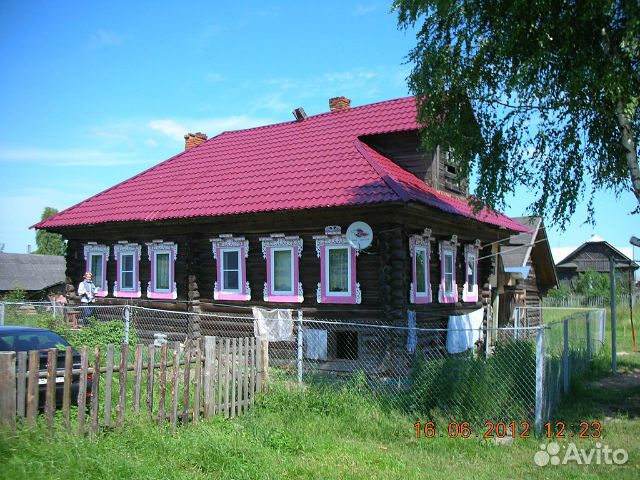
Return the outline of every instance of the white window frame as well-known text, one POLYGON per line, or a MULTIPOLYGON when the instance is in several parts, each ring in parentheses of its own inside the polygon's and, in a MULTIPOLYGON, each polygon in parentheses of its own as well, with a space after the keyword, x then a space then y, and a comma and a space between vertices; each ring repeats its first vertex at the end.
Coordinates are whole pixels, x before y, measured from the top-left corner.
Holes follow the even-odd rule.
POLYGON ((114 297, 127 298, 141 298, 141 292, 139 263, 140 263, 142 247, 136 243, 130 243, 126 241, 119 241, 113 248, 113 255, 116 261, 116 276, 117 280, 114 283, 114 289, 113 293, 114 297), (122 288, 123 268, 123 257, 127 255, 132 255, 133 259, 133 288, 122 288))
POLYGON ((444 293, 447 297, 454 294, 456 282, 455 281, 455 254, 451 251, 447 250, 442 254, 444 255, 443 264, 444 267, 443 278, 444 293), (450 277, 450 283, 451 289, 447 289, 447 283, 448 285, 447 277, 450 277), (447 270, 448 262, 452 266, 450 271, 447 270), (446 261, 450 258, 451 260, 450 262, 446 261))
POLYGON ((478 264, 480 248, 480 240, 476 240, 475 245, 465 245, 465 282, 463 288, 463 302, 478 302, 479 298, 478 273, 478 264), (473 270, 474 284, 469 286, 469 275, 468 273, 470 266, 473 270))
POLYGON ((119 284, 119 290, 127 292, 135 292, 135 275, 136 271, 135 262, 135 255, 132 251, 131 253, 127 252, 127 253, 120 253, 119 284), (129 273, 129 271, 132 275, 132 282, 131 287, 124 287, 123 277, 125 273, 129 273), (124 257, 132 257, 132 270, 124 270, 124 257))
POLYGON ((172 290, 171 281, 172 277, 171 272, 171 253, 167 251, 157 251, 153 253, 154 259, 155 270, 154 281, 154 291, 160 293, 171 293, 173 289, 172 290), (160 288, 158 285, 158 281, 159 277, 158 272, 158 255, 167 255, 169 260, 169 266, 167 283, 169 288, 160 288))
POLYGON ((458 289, 456 275, 457 247, 458 247, 457 236, 453 235, 450 241, 440 241, 439 245, 440 267, 440 278, 438 294, 438 299, 439 303, 449 304, 458 302, 458 289), (447 257, 451 257, 452 272, 450 274, 452 281, 452 291, 446 290, 446 283, 447 273, 446 271, 447 257))
POLYGON ((107 265, 110 252, 110 247, 105 245, 100 245, 95 242, 89 242, 83 246, 84 258, 86 262, 86 271, 91 271, 94 279, 94 284, 96 284, 96 297, 106 297, 108 294, 107 265), (98 277, 92 269, 92 261, 94 257, 100 258, 102 267, 102 275, 98 277), (102 284, 98 289, 96 280, 99 279, 102 284))
POLYGON ((429 297, 429 282, 428 259, 428 251, 426 247, 417 246, 415 249, 415 256, 414 261, 416 265, 416 287, 415 293, 416 297, 429 297), (418 270, 418 264, 417 259, 419 253, 423 253, 425 258, 424 267, 421 273, 418 270), (418 288, 418 274, 424 279, 425 287, 425 291, 420 291, 418 288))
POLYGON ((334 246, 328 245, 325 248, 326 255, 325 268, 325 278, 327 279, 325 287, 325 296, 337 296, 348 297, 352 296, 352 291, 351 286, 353 278, 352 279, 351 263, 352 247, 349 245, 338 245, 334 246), (347 292, 335 292, 330 290, 330 250, 347 250, 347 282, 348 288, 347 292))
POLYGON ((295 291, 295 260, 294 258, 295 254, 294 247, 272 247, 271 251, 270 270, 272 282, 270 294, 274 296, 293 296, 295 291), (285 291, 275 290, 275 286, 276 282, 275 277, 275 253, 281 251, 286 251, 290 252, 290 281, 291 289, 285 291))
MULTIPOLYGON (((220 292, 227 294, 242 294, 242 286, 244 282, 242 267, 242 254, 241 247, 220 247, 220 259, 221 265, 220 269, 221 273, 220 284, 221 285, 220 292), (236 252, 238 263, 237 269, 238 275, 238 287, 235 289, 226 288, 224 277, 225 269, 225 253, 236 252)), ((236 270, 227 269, 227 271, 234 271, 236 270)))
POLYGON ((411 263, 410 303, 415 304, 424 304, 432 302, 432 292, 430 268, 431 266, 431 245, 432 239, 430 229, 426 228, 422 234, 412 235, 409 239, 409 247, 411 263), (424 271, 418 273, 418 264, 417 262, 418 252, 424 252, 425 258, 424 271), (418 291, 418 275, 422 273, 425 280, 425 291, 421 292, 418 291))
POLYGON ((89 271, 91 271, 93 278, 93 282, 96 287, 96 290, 103 290, 105 286, 103 285, 98 286, 95 280, 99 278, 101 284, 105 276, 104 272, 105 264, 104 260, 105 256, 103 253, 97 253, 93 252, 89 254, 89 267, 90 265, 89 271), (98 258, 102 270, 101 275, 97 275, 93 270, 93 258, 98 258))

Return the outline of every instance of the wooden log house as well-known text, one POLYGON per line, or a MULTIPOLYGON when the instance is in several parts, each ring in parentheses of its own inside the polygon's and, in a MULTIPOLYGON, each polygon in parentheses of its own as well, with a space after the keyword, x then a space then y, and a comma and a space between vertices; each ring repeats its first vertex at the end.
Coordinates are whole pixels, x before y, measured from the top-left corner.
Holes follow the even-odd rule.
MULTIPOLYGON (((101 289, 99 302, 162 302, 164 308, 241 311, 237 307, 258 306, 268 308, 302 309, 306 318, 407 326, 408 311, 416 311, 417 326, 445 328, 448 316, 477 310, 489 297, 489 284, 495 284, 495 243, 527 228, 500 213, 486 210, 474 212, 467 202, 467 183, 458 181, 455 168, 441 151, 425 152, 420 148, 414 96, 352 108, 345 96, 331 99, 329 112, 309 117, 297 108, 294 121, 245 130, 226 132, 209 139, 201 133, 185 135, 185 151, 34 226, 62 234, 67 240, 67 276, 77 282, 89 268, 101 289), (373 230, 373 243, 366 249, 358 252, 346 242, 345 231, 355 221, 365 221, 373 230)), ((329 359, 356 358, 405 351, 406 338, 396 336, 385 341, 353 326, 332 326, 327 336, 329 359)))

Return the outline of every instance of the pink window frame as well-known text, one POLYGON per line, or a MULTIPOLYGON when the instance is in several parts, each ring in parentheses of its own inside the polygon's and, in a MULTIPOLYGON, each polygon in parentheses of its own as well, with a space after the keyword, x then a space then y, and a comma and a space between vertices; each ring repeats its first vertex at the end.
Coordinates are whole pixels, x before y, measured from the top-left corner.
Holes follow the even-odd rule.
POLYGON ((219 237, 210 239, 216 264, 216 279, 214 285, 214 300, 248 301, 251 297, 251 290, 246 279, 246 258, 248 254, 249 247, 248 242, 244 237, 233 237, 232 235, 226 234, 219 237), (222 272, 222 253, 229 250, 235 250, 239 252, 239 257, 240 273, 239 284, 240 288, 238 293, 226 292, 222 290, 223 277, 222 272))
POLYGON ((317 289, 316 299, 318 303, 337 304, 361 304, 361 297, 360 285, 356 280, 357 271, 356 268, 356 258, 359 252, 350 245, 345 235, 340 234, 341 230, 339 226, 331 226, 325 228, 325 235, 315 236, 317 256, 320 258, 321 278, 318 284, 317 289), (347 295, 334 293, 333 294, 328 291, 329 286, 327 268, 328 270, 328 252, 331 247, 348 248, 349 268, 350 275, 349 282, 350 290, 347 295))
POLYGON ((103 289, 96 289, 95 296, 105 298, 108 294, 107 269, 107 264, 109 253, 109 247, 105 245, 99 245, 93 241, 85 245, 84 244, 85 271, 91 271, 91 257, 95 255, 100 255, 102 258, 102 271, 101 284, 103 285, 103 289))
POLYGON ((430 230, 426 229, 424 235, 413 235, 410 239, 410 250, 412 265, 412 281, 410 287, 410 302, 414 304, 427 304, 432 302, 432 288, 430 282, 430 261, 431 245, 430 230), (425 250, 426 293, 421 293, 417 291, 417 280, 418 276, 417 265, 417 250, 425 250))
POLYGON ((465 245, 465 282, 463 288, 463 302, 478 302, 479 295, 478 278, 478 267, 479 245, 479 241, 477 241, 475 245, 465 245), (471 293, 468 290, 468 280, 469 260, 471 256, 473 256, 475 285, 474 283, 471 293))
POLYGON ((440 281, 438 298, 440 303, 449 304, 458 302, 458 291, 456 277, 456 271, 457 249, 458 244, 455 235, 451 241, 441 241, 439 245, 440 251, 439 253, 440 257, 440 281), (446 292, 445 283, 445 261, 447 253, 452 253, 452 261, 453 275, 452 284, 452 292, 448 293, 446 292))
POLYGON ((175 260, 177 256, 177 245, 172 242, 155 241, 147 244, 149 258, 151 269, 151 275, 147 287, 147 298, 158 299, 177 299, 177 291, 175 279, 175 260), (169 282, 170 288, 168 292, 164 291, 156 291, 156 256, 160 253, 169 253, 169 263, 170 275, 169 282))
POLYGON ((141 292, 139 274, 139 264, 141 253, 141 246, 134 243, 120 242, 114 246, 114 255, 116 262, 116 275, 117 279, 114 283, 114 287, 113 296, 119 298, 141 298, 141 292), (133 270, 134 268, 133 290, 122 290, 120 286, 121 274, 121 256, 124 254, 129 255, 133 255, 133 270))
POLYGON ((302 303, 304 299, 302 289, 302 285, 299 280, 299 259, 302 253, 303 243, 299 237, 295 236, 285 237, 284 234, 272 234, 271 237, 260 238, 262 243, 263 257, 266 261, 266 270, 267 280, 264 285, 263 294, 263 301, 269 302, 302 303), (273 251, 278 250, 290 250, 292 257, 292 291, 290 295, 274 292, 273 287, 274 261, 273 251))

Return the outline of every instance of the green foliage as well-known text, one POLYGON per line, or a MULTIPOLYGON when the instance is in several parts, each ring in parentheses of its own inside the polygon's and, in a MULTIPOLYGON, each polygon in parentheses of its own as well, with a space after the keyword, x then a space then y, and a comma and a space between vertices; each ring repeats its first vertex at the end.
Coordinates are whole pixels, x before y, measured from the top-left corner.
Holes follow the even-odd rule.
POLYGON ((640 132, 640 4, 635 0, 590 0, 579 2, 512 0, 395 0, 394 5, 401 29, 418 25, 417 45, 408 55, 413 68, 408 78, 409 88, 419 99, 419 122, 426 127, 422 133, 425 147, 432 150, 437 144, 446 147, 460 167, 462 178, 477 169, 479 175, 476 196, 482 203, 495 207, 505 207, 505 198, 519 185, 527 186, 533 200, 530 208, 534 214, 545 214, 551 223, 565 226, 589 188, 589 219, 593 219, 593 193, 598 190, 633 191, 640 202, 640 170, 638 164, 638 145, 640 132))
POLYGON ((572 295, 574 293, 573 292, 569 286, 562 284, 555 289, 552 289, 547 292, 547 295, 552 298, 566 298, 572 295))
MULTIPOLYGON (((76 331, 71 331, 65 337, 76 349, 85 346, 93 347, 96 346, 105 346, 109 344, 119 345, 124 342, 124 324, 121 320, 101 321, 91 317, 88 320, 88 326, 82 328, 76 331)), ((136 345, 138 342, 138 336, 135 328, 130 327, 129 332, 129 345, 136 345)))
MULTIPOLYGON (((62 236, 63 235, 48 232, 45 230, 38 230, 36 233, 36 238, 37 250, 32 253, 44 255, 64 255, 66 251, 66 245, 62 236)), ((50 207, 45 207, 40 220, 44 220, 58 213, 57 209, 50 207)))
POLYGON ((527 418, 531 415, 534 404, 535 392, 535 345, 528 341, 497 343, 494 353, 487 359, 481 356, 475 356, 470 352, 447 356, 443 359, 425 360, 421 352, 417 353, 412 379, 412 409, 426 413, 440 412, 444 415, 471 420, 486 419, 503 420, 507 421, 514 418, 527 418))
POLYGON ((20 302, 26 300, 27 297, 26 292, 20 285, 14 285, 14 289, 4 294, 3 300, 11 302, 20 302))

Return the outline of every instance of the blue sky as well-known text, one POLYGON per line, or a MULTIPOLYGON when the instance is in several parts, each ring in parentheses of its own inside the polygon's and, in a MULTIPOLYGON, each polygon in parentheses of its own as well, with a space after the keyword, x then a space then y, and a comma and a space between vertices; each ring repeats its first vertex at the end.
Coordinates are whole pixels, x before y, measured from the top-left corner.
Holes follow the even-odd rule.
MULTIPOLYGON (((183 150, 185 132, 203 131, 211 137, 222 131, 292 120, 291 110, 302 105, 309 115, 328 111, 328 98, 345 94, 354 106, 408 95, 405 79, 410 69, 404 59, 415 42, 415 33, 397 30, 395 14, 389 12, 391 2, 234 2, 130 2, 6 1, 0 7, 0 166, 2 173, 0 200, 0 241, 8 252, 26 252, 28 243, 35 247, 35 233, 27 227, 36 222, 45 206, 64 209, 183 150)), ((565 233, 550 230, 552 247, 569 251, 596 233, 618 247, 627 248, 630 235, 640 236, 640 217, 628 215, 636 203, 630 192, 617 199, 605 192, 598 195, 596 203, 596 226, 584 225, 587 209, 581 208, 565 233)), ((506 213, 515 216, 524 214, 530 199, 525 191, 518 191, 506 213)))

